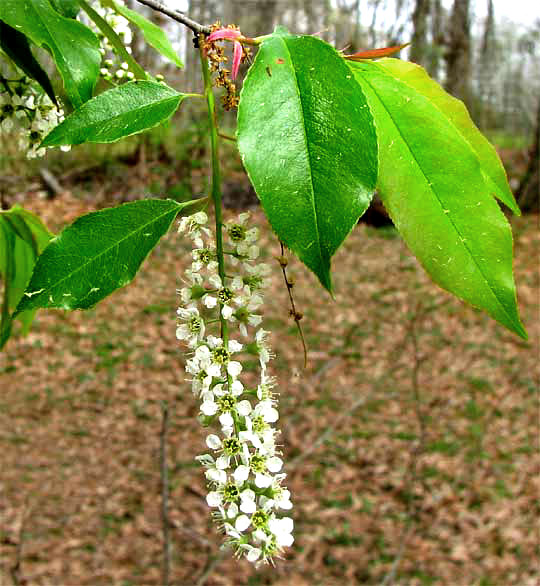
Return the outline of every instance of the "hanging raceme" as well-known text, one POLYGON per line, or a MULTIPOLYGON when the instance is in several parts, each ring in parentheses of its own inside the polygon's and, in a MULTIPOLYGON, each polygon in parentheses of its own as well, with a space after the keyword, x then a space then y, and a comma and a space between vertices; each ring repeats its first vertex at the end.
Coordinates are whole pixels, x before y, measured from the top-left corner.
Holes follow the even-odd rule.
POLYGON ((226 241, 232 247, 228 252, 231 262, 224 280, 219 276, 215 244, 207 224, 207 213, 200 212, 180 221, 179 231, 191 239, 194 246, 191 265, 184 273, 184 285, 179 292, 182 303, 177 312, 178 317, 177 338, 187 344, 191 355, 186 364, 186 372, 191 378, 192 391, 200 400, 200 419, 204 426, 219 424, 221 433, 208 435, 206 443, 211 452, 198 457, 199 462, 205 467, 208 486, 207 504, 215 510, 213 516, 227 537, 226 542, 252 562, 270 561, 293 543, 293 520, 282 512, 292 508, 290 493, 282 484, 286 475, 281 472, 283 463, 276 442, 279 432, 272 426, 279 418, 274 380, 268 373, 268 364, 272 356, 267 340, 268 331, 258 328, 263 316, 252 312, 262 306, 265 280, 269 267, 259 261, 258 228, 248 226, 249 214, 245 213, 225 225, 226 241), (256 347, 260 366, 260 380, 256 389, 246 389, 240 378, 243 369, 240 356, 246 342, 256 347), (236 326, 241 340, 208 334, 221 318, 236 326))

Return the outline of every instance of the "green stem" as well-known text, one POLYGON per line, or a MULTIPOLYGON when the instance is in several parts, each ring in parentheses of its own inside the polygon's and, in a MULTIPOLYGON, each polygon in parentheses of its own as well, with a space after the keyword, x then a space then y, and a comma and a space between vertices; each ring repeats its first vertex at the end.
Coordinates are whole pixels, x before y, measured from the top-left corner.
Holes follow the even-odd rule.
MULTIPOLYGON (((219 158, 219 143, 215 102, 207 57, 204 51, 204 36, 200 34, 199 39, 200 55, 202 71, 204 83, 204 95, 207 102, 210 131, 212 174, 211 196, 214 203, 215 213, 216 241, 216 252, 218 264, 218 273, 224 286, 226 277, 223 246, 223 230, 222 205, 221 176, 219 158)), ((228 336, 228 326, 226 321, 222 316, 221 311, 223 304, 220 303, 219 311, 221 328, 221 335, 225 348, 227 348, 228 336)))

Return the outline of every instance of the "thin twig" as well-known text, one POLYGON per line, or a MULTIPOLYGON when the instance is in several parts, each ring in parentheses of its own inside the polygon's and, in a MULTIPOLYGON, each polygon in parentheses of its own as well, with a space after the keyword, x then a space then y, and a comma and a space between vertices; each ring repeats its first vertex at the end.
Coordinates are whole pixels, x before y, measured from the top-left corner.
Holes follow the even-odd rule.
POLYGON ((303 316, 303 314, 297 311, 292 293, 292 289, 294 285, 294 281, 287 276, 286 267, 288 262, 284 254, 284 245, 280 240, 281 255, 278 259, 283 275, 291 305, 290 314, 293 318, 296 324, 302 344, 304 357, 304 368, 307 368, 307 347, 303 331, 299 323, 303 316))
POLYGON ((201 575, 194 586, 204 586, 216 568, 223 560, 225 558, 226 552, 225 550, 221 550, 217 556, 213 556, 211 560, 207 564, 201 575))
POLYGON ((387 586, 392 585, 406 550, 410 537, 413 532, 413 522, 418 513, 414 500, 413 490, 418 481, 418 463, 419 459, 425 451, 426 433, 426 420, 421 407, 421 401, 419 381, 419 374, 421 365, 425 358, 420 354, 417 331, 418 324, 426 315, 431 308, 421 308, 421 302, 418 302, 410 322, 406 337, 411 340, 413 352, 413 367, 411 373, 411 383, 414 408, 419 430, 419 437, 418 441, 411 451, 405 490, 408 499, 405 523, 399 537, 400 545, 389 570, 382 581, 380 586, 387 586))
POLYGON ((167 402, 163 401, 161 405, 162 413, 162 425, 160 433, 160 463, 161 485, 161 510, 162 522, 163 544, 163 555, 162 578, 163 586, 169 586, 170 566, 170 542, 168 506, 169 492, 169 484, 167 460, 167 442, 169 415, 167 402))
POLYGON ((218 134, 219 136, 227 140, 235 142, 237 141, 237 138, 233 136, 226 133, 220 131, 218 134))
POLYGON ((201 35, 199 34, 208 35, 211 31, 211 27, 203 25, 193 20, 181 12, 167 7, 163 3, 158 0, 137 0, 138 2, 151 8, 156 11, 161 13, 182 24, 191 29, 195 35, 201 35))
POLYGON ((287 470, 290 472, 294 470, 304 460, 331 436, 341 425, 344 420, 353 415, 356 410, 366 403, 369 397, 360 397, 337 418, 334 421, 333 425, 329 426, 322 434, 295 458, 288 463, 287 470))
POLYGON ((21 570, 23 550, 24 540, 24 533, 27 521, 30 516, 31 512, 28 508, 27 500, 25 502, 20 525, 17 537, 15 556, 15 560, 13 564, 9 569, 14 586, 20 586, 24 582, 21 576, 21 570))

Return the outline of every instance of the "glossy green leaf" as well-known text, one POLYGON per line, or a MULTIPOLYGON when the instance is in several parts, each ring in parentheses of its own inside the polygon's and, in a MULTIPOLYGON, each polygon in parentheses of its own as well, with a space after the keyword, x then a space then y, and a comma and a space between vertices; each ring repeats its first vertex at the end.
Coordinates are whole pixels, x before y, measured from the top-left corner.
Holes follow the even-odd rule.
POLYGON ((330 259, 367 208, 373 194, 377 175, 377 142, 372 118, 364 95, 345 62, 331 46, 311 36, 293 36, 279 31, 264 40, 244 82, 238 113, 238 145, 244 164, 271 225, 278 236, 317 276, 324 287, 331 291, 330 259))
MULTIPOLYGON (((3 323, 0 335, 0 348, 5 344, 11 332, 12 317, 9 312, 15 310, 30 279, 37 258, 53 236, 37 216, 15 204, 10 210, 0 212, 0 275, 7 286, 3 292, 8 294, 3 301, 3 323)), ((23 323, 23 334, 29 330, 35 311, 27 311, 20 314, 17 318, 23 323)))
POLYGON ((80 217, 54 238, 40 256, 23 297, 15 313, 31 309, 44 308, 85 309, 91 307, 117 289, 126 285, 133 279, 143 261, 167 230, 178 213, 193 202, 180 203, 170 200, 146 199, 90 213, 80 217))
POLYGON ((27 37, 23 34, 0 20, 0 47, 25 74, 39 83, 54 104, 57 104, 55 93, 48 76, 32 53, 30 47, 27 37))
POLYGON ((397 59, 381 59, 377 63, 385 69, 388 73, 401 80, 434 103, 455 127, 470 145, 475 152, 480 162, 481 171, 492 194, 513 211, 517 216, 521 213, 508 183, 505 170, 495 149, 474 124, 463 102, 446 93, 440 85, 430 77, 424 69, 418 65, 397 59))
POLYGON ((102 4, 113 9, 140 29, 146 42, 178 67, 182 68, 183 64, 176 52, 173 48, 169 40, 161 28, 147 19, 139 13, 130 9, 123 5, 118 4, 112 0, 102 0, 102 4))
POLYGON ((367 96, 376 121, 379 144, 379 193, 393 221, 410 248, 436 283, 475 306, 485 310, 496 320, 521 336, 527 337, 519 318, 512 269, 512 239, 510 225, 490 193, 476 154, 464 137, 434 103, 409 85, 388 74, 384 69, 373 63, 361 63, 349 65, 367 96))
POLYGON ((2 269, 6 261, 3 252, 1 258, 3 259, 0 263, 0 273, 3 277, 7 272, 10 276, 9 280, 10 284, 9 305, 10 309, 15 309, 29 281, 37 258, 48 244, 53 235, 36 215, 16 204, 8 210, 0 212, 0 220, 3 224, 5 232, 10 231, 11 235, 6 240, 6 245, 13 235, 10 254, 14 264, 8 271, 2 269))
POLYGON ((1 0, 0 5, 0 19, 27 36, 36 44, 50 50, 64 82, 67 95, 74 106, 78 107, 91 98, 99 73, 101 57, 99 50, 99 41, 95 34, 80 22, 64 17, 54 9, 48 0, 1 0))
POLYGON ((114 88, 100 94, 75 111, 45 137, 42 146, 76 145, 84 142, 107 143, 113 142, 125 137, 151 128, 165 121, 174 113, 185 96, 162 84, 150 81, 133 81, 114 88))
POLYGON ((78 0, 51 0, 53 7, 63 16, 67 18, 75 19, 80 11, 78 0))

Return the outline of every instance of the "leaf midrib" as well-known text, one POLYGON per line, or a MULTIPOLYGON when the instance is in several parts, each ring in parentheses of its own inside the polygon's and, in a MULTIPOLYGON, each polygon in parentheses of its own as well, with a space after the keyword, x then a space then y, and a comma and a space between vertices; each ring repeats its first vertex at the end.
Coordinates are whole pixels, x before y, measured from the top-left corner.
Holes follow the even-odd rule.
MULTIPOLYGON (((493 297, 510 321, 511 324, 516 322, 501 302, 495 293, 483 270, 478 263, 475 256, 467 245, 465 239, 449 214, 444 214, 458 235, 460 244, 465 248, 477 269, 483 279, 486 286, 493 297)), ((387 108, 384 102, 380 97, 377 91, 368 79, 368 76, 362 76, 370 86, 390 118, 399 135, 409 151, 417 166, 420 170, 425 180, 429 190, 433 193, 442 210, 445 209, 439 197, 436 192, 432 187, 427 176, 409 144, 391 113, 387 108)))
POLYGON ((309 174, 311 189, 311 196, 310 201, 313 209, 314 221, 316 231, 317 249, 323 269, 326 266, 322 252, 318 219, 318 212, 315 197, 315 190, 313 180, 313 168, 311 151, 310 151, 305 122, 306 117, 305 116, 304 105, 302 99, 295 68, 294 68, 292 56, 286 42, 286 38, 283 38, 283 43, 288 53, 292 71, 295 82, 294 86, 295 88, 302 112, 302 127, 306 151, 308 156, 308 160, 310 172, 309 174))
MULTIPOLYGON (((75 130, 67 131, 60 135, 59 139, 63 139, 73 132, 80 132, 83 130, 89 129, 93 130, 105 122, 111 123, 117 121, 128 114, 135 113, 141 114, 146 110, 150 109, 154 106, 168 103, 176 100, 180 101, 183 97, 183 94, 179 93, 178 94, 162 99, 147 103, 135 109, 125 111, 112 117, 109 117, 105 120, 98 120, 90 123, 83 128, 79 128, 75 130)), ((122 137, 120 138, 127 137, 140 131, 134 131, 127 135, 122 135, 122 137)), ((43 144, 46 146, 53 146, 53 143, 49 143, 45 140, 43 144)), ((82 108, 89 107, 90 102, 87 102, 82 108)), ((96 138, 92 139, 89 139, 88 142, 95 142, 96 138)), ((97 138, 99 143, 99 135, 98 133, 97 138)), ((114 141, 110 141, 111 143, 119 139, 114 139, 114 141)), ((100 98, 98 96, 94 99, 100 98)), ((156 124, 160 122, 159 120, 156 124)))
MULTIPOLYGON (((119 246, 126 240, 134 236, 138 232, 142 231, 151 224, 155 223, 175 210, 175 208, 178 213, 180 205, 174 204, 177 206, 158 216, 153 216, 152 219, 144 224, 138 226, 137 229, 127 235, 116 242, 112 245, 104 249, 98 254, 86 262, 81 265, 75 270, 63 278, 56 281, 51 287, 43 289, 34 299, 38 299, 47 293, 51 292, 60 284, 71 278, 74 275, 81 271, 114 248, 119 246)), ((29 294, 25 294, 27 298, 29 294)))

